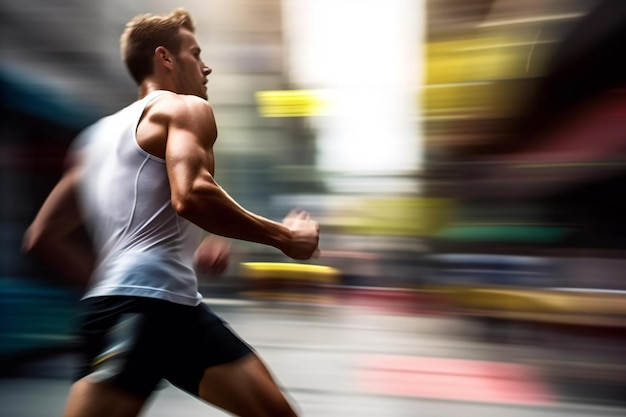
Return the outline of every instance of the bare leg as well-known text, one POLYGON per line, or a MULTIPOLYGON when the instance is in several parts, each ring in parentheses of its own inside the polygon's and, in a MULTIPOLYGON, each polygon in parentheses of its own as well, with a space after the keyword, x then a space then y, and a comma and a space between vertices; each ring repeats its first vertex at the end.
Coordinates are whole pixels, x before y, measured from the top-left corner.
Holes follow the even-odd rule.
POLYGON ((296 417, 297 415, 285 397, 276 384, 267 368, 255 354, 251 354, 234 362, 209 368, 206 369, 200 383, 199 394, 202 399, 241 417, 296 417))
POLYGON ((134 396, 123 392, 111 385, 106 383, 96 383, 91 381, 87 378, 83 378, 72 385, 66 404, 63 417, 136 417, 139 413, 145 402, 146 398, 134 396))

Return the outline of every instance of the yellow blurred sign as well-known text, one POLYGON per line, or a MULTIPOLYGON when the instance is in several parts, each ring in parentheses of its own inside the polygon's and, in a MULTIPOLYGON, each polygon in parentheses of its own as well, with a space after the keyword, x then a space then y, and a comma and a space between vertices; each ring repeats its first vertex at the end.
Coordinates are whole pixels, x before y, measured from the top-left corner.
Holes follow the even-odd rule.
POLYGON ((441 229, 449 224, 454 214, 454 200, 439 198, 407 197, 367 197, 357 203, 344 207, 335 219, 337 222, 336 227, 343 232, 353 234, 401 236, 429 236, 436 235, 441 229))
POLYGON ((322 90, 274 90, 270 91, 260 91, 256 92, 256 97, 259 113, 262 117, 302 117, 326 115, 329 111, 330 103, 328 93, 322 90))

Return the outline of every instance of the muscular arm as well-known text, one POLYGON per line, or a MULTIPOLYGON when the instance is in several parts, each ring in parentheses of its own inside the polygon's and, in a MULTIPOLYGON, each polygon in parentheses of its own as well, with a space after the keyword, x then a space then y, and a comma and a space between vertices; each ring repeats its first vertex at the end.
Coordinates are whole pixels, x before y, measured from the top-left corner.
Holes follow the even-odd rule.
POLYGON ((48 196, 23 238, 23 251, 35 254, 55 270, 62 274, 69 284, 81 287, 85 286, 94 267, 94 256, 88 244, 77 238, 76 234, 82 224, 75 193, 78 176, 78 168, 72 168, 67 171, 48 196))
POLYGON ((291 229, 284 225, 255 214, 242 207, 219 186, 213 177, 214 163, 213 147, 217 134, 212 108, 206 101, 192 97, 184 97, 174 113, 169 126, 166 149, 166 162, 171 188, 173 206, 179 214, 209 232, 227 237, 274 246, 293 257, 304 259, 310 257, 312 253, 291 253, 289 246, 293 244, 294 237, 291 229))

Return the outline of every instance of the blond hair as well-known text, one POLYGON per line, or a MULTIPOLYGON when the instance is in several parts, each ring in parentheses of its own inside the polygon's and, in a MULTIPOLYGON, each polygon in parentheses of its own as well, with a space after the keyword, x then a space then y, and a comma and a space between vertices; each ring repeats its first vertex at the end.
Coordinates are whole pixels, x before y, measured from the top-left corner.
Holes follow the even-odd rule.
POLYGON ((155 50, 161 45, 174 54, 179 54, 181 41, 179 35, 179 29, 184 28, 195 33, 195 26, 189 13, 184 8, 179 8, 166 15, 144 14, 135 17, 127 23, 125 30, 121 36, 120 43, 122 59, 135 82, 139 84, 148 76, 153 73, 153 58, 155 50))

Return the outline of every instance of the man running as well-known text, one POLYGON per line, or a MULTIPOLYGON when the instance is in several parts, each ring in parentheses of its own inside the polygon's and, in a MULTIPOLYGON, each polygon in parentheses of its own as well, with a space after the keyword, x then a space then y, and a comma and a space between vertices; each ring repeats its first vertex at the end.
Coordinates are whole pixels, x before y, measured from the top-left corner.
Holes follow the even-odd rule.
POLYGON ((66 172, 46 200, 24 237, 24 249, 39 255, 76 283, 85 283, 86 291, 81 301, 80 329, 83 357, 78 375, 69 394, 63 417, 135 417, 162 379, 235 415, 279 417, 297 415, 256 353, 201 301, 194 267, 217 272, 223 270, 228 246, 210 241, 201 242, 203 230, 215 235, 271 245, 293 259, 308 259, 318 254, 319 225, 304 211, 293 211, 279 224, 242 208, 214 180, 214 144, 218 136, 213 111, 207 100, 206 80, 212 70, 202 61, 191 17, 183 8, 166 15, 139 15, 129 22, 121 38, 121 51, 124 62, 139 87, 139 100, 112 115, 101 119, 81 133, 72 148, 66 172), (88 230, 93 251, 74 238, 83 224, 88 230))

